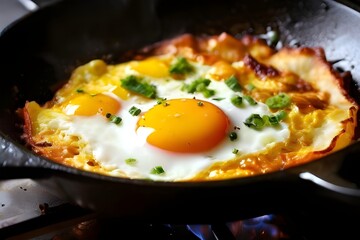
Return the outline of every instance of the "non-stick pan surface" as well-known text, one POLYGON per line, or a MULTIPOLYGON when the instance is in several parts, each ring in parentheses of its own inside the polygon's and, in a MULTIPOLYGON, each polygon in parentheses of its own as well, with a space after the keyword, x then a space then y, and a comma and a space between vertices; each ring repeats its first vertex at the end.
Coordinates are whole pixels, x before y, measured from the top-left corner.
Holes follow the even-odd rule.
POLYGON ((245 34, 263 34, 270 28, 280 32, 281 42, 285 45, 323 46, 329 59, 337 62, 334 66, 340 71, 350 71, 353 77, 351 84, 351 93, 357 101, 360 95, 357 86, 360 81, 360 34, 358 30, 360 15, 351 4, 332 1, 289 1, 267 0, 237 1, 196 1, 184 0, 180 1, 112 0, 101 1, 89 0, 68 0, 53 4, 25 17, 8 27, 0 36, 0 164, 0 179, 33 178, 46 187, 69 202, 94 210, 101 215, 136 221, 202 223, 235 220, 240 218, 316 205, 331 207, 336 204, 338 211, 360 211, 360 199, 358 162, 360 145, 356 143, 343 150, 313 162, 285 170, 259 176, 212 182, 186 183, 156 182, 108 177, 86 172, 60 165, 36 155, 24 147, 20 137, 21 133, 20 122, 15 113, 16 109, 23 106, 27 99, 43 103, 51 98, 55 90, 68 79, 73 68, 99 57, 110 63, 124 61, 122 53, 186 32, 196 34, 216 34, 227 32, 239 37, 245 34))

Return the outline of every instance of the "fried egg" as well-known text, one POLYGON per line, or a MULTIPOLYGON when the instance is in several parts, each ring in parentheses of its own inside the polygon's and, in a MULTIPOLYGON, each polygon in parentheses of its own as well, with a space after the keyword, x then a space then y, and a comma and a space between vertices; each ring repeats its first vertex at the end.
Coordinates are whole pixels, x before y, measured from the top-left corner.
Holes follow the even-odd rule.
MULTIPOLYGON (((327 92, 315 90, 315 83, 306 75, 305 79, 298 77, 304 69, 291 71, 282 63, 275 69, 276 64, 281 62, 270 48, 259 42, 248 45, 225 34, 212 38, 197 40, 201 50, 186 45, 189 35, 182 36, 181 41, 163 44, 141 59, 110 65, 99 59, 94 60, 76 69, 67 84, 57 92, 52 100, 42 106, 33 101, 28 101, 23 109, 26 140, 35 152, 52 160, 74 167, 111 176, 162 181, 189 181, 210 180, 248 176, 278 170, 317 158, 349 144, 353 139, 357 106, 349 97, 342 94, 342 90, 335 91, 342 103, 335 101, 333 105, 327 92)), ((322 75, 333 81, 334 76, 325 69, 322 75)), ((306 64, 308 59, 304 59, 299 66, 306 64)), ((309 60, 314 61, 314 55, 309 60)))

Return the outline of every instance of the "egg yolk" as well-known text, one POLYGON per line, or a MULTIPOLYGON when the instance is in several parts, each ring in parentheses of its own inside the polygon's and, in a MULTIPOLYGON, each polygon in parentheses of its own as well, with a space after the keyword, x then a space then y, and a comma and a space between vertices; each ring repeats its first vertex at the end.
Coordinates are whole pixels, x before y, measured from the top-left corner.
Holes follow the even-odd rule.
POLYGON ((130 92, 120 86, 116 87, 112 92, 113 93, 119 97, 124 100, 127 100, 129 98, 130 94, 130 92))
POLYGON ((100 114, 105 116, 108 113, 114 114, 119 111, 121 106, 119 102, 113 98, 104 94, 100 94, 92 95, 84 93, 70 100, 66 105, 64 109, 66 113, 70 115, 91 116, 96 114, 100 114))
POLYGON ((132 62, 131 65, 132 68, 142 74, 153 77, 158 78, 167 77, 169 74, 169 69, 167 65, 162 61, 158 59, 154 58, 150 58, 145 60, 137 62, 132 62))
POLYGON ((200 152, 209 150, 219 144, 226 135, 229 122, 228 118, 223 111, 211 103, 202 100, 190 99, 173 99, 155 106, 143 115, 138 122, 138 127, 147 127, 155 130, 147 137, 147 142, 152 145, 168 151, 186 153, 200 152))

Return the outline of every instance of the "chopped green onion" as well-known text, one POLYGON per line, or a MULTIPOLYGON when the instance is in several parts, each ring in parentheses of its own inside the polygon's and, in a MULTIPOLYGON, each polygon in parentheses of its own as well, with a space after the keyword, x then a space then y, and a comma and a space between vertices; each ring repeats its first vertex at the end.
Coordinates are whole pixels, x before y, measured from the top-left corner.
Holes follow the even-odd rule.
POLYGON ((120 124, 120 123, 122 120, 120 117, 116 116, 115 117, 111 119, 111 122, 116 124, 120 124))
POLYGON ((274 127, 279 125, 280 121, 284 119, 287 115, 285 111, 281 110, 283 111, 281 111, 275 115, 263 115, 262 117, 258 114, 253 114, 245 120, 244 124, 249 127, 254 129, 259 130, 266 126, 270 126, 274 127))
POLYGON ((250 96, 243 96, 244 99, 251 105, 257 105, 257 102, 250 96))
POLYGON ((184 84, 182 88, 182 90, 187 92, 190 93, 200 92, 201 93, 205 96, 204 97, 208 98, 214 95, 215 95, 215 90, 209 89, 208 87, 211 82, 211 80, 204 78, 200 78, 195 80, 189 84, 184 84))
POLYGON ((279 121, 280 121, 286 118, 287 117, 287 113, 283 110, 282 110, 279 112, 278 113, 276 116, 278 120, 279 121))
POLYGON ((147 83, 142 81, 142 79, 133 75, 131 75, 121 80, 121 86, 126 89, 136 93, 152 99, 156 98, 156 87, 147 83))
POLYGON ((226 98, 217 97, 219 98, 212 98, 212 100, 219 101, 221 101, 225 99, 226 98))
POLYGON ((82 89, 77 89, 76 92, 79 93, 83 93, 86 92, 82 89))
POLYGON ((230 99, 232 104, 237 107, 241 107, 243 102, 242 100, 243 100, 241 96, 235 95, 237 96, 235 96, 230 99))
POLYGON ((122 118, 117 116, 110 113, 107 113, 106 116, 106 118, 108 118, 110 122, 117 124, 120 124, 122 120, 122 118))
POLYGON ((164 98, 157 98, 157 103, 158 105, 162 104, 163 106, 167 106, 170 104, 165 101, 168 99, 164 98))
POLYGON ((256 88, 252 83, 250 83, 245 86, 248 91, 251 91, 256 88))
POLYGON ((137 162, 137 160, 133 158, 129 158, 125 160, 125 163, 129 165, 135 165, 137 162))
POLYGON ((273 115, 267 116, 269 115, 264 115, 263 118, 265 122, 266 125, 275 126, 279 124, 279 121, 277 117, 273 115))
POLYGON ((189 84, 185 84, 183 87, 183 90, 189 93, 201 92, 202 91, 208 87, 208 86, 211 82, 211 80, 204 78, 199 78, 189 84))
POLYGON ((164 103, 167 99, 165 98, 157 98, 157 104, 159 105, 164 103))
POLYGON ((290 96, 284 93, 280 93, 280 94, 271 97, 266 100, 265 102, 268 107, 272 109, 277 109, 284 108, 290 105, 291 101, 291 100, 290 96))
POLYGON ((207 89, 207 87, 210 83, 210 80, 208 79, 204 79, 203 81, 199 81, 198 84, 197 84, 194 92, 201 92, 207 89))
POLYGON ((200 101, 196 104, 199 106, 203 106, 204 104, 204 103, 200 101))
POLYGON ((165 171, 162 166, 157 166, 153 168, 152 168, 150 173, 152 174, 161 175, 159 174, 164 174, 165 172, 165 171))
POLYGON ((237 133, 235 132, 230 132, 229 137, 231 141, 235 141, 237 138, 237 133))
POLYGON ((129 113, 133 116, 137 116, 141 113, 141 109, 138 108, 134 106, 132 106, 129 111, 129 113))
POLYGON ((236 154, 240 151, 238 149, 234 148, 232 151, 233 154, 236 154))
POLYGON ((247 126, 254 129, 259 130, 263 128, 265 124, 265 122, 263 118, 258 114, 251 114, 250 117, 247 118, 244 123, 247 126))
POLYGON ((203 96, 207 98, 209 98, 214 95, 215 95, 215 90, 211 89, 204 89, 206 90, 202 91, 203 96))
POLYGON ((186 58, 182 57, 180 57, 176 59, 175 64, 174 62, 171 66, 170 64, 169 72, 172 74, 184 74, 193 72, 194 70, 193 66, 188 62, 186 58))
POLYGON ((233 75, 231 77, 225 80, 225 83, 229 88, 235 92, 239 92, 241 91, 241 87, 239 83, 237 78, 233 75))

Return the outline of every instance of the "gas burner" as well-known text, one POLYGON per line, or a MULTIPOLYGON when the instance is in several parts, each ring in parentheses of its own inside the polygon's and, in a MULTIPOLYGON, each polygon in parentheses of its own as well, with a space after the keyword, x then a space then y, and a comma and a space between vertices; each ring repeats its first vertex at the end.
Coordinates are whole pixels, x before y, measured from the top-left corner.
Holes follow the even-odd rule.
MULTIPOLYGON (((293 236, 292 226, 288 225, 286 218, 280 215, 266 215, 253 218, 225 223, 203 224, 190 225, 186 224, 159 224, 126 222, 116 219, 99 217, 91 212, 70 204, 64 204, 59 206, 47 208, 43 214, 33 219, 0 229, 0 237, 3 239, 35 239, 40 240, 44 239, 63 240, 82 240, 111 239, 112 236, 117 236, 121 235, 123 239, 141 239, 178 240, 182 239, 193 240, 243 240, 247 239, 268 240, 297 239, 302 239, 297 237, 293 236)), ((40 208, 44 211, 44 205, 40 208)))
POLYGON ((52 207, 39 206, 39 210, 42 214, 35 218, 0 229, 0 239, 11 239, 62 240, 86 240, 113 239, 114 236, 118 236, 125 240, 129 239, 133 240, 142 239, 173 240, 282 240, 298 240, 337 239, 352 239, 351 237, 357 234, 357 226, 356 216, 348 213, 340 214, 335 211, 319 212, 305 211, 282 214, 283 213, 271 214, 235 221, 223 223, 224 222, 209 224, 170 224, 133 222, 129 222, 114 218, 101 217, 90 211, 71 204, 62 204, 58 206, 52 207))

